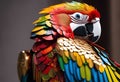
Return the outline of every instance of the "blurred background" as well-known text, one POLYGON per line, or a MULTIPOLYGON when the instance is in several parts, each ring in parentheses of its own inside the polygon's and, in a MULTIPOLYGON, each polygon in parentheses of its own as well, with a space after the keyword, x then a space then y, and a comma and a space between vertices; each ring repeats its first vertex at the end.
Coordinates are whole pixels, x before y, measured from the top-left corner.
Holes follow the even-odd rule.
MULTIPOLYGON (((69 1, 73 1, 71 0, 1 0, 0 3, 0 82, 19 82, 17 74, 17 61, 18 53, 23 50, 27 49, 28 50, 32 47, 33 43, 33 40, 30 40, 30 33, 33 27, 32 22, 38 18, 39 16, 38 12, 43 8, 51 5, 59 3, 69 1)), ((100 40, 98 41, 98 45, 99 44, 106 49, 106 51, 110 53, 111 54, 110 56, 120 63, 120 31, 120 11, 119 6, 120 0, 78 0, 74 0, 77 1, 85 2, 94 6, 100 11, 101 15, 102 33, 100 40)))

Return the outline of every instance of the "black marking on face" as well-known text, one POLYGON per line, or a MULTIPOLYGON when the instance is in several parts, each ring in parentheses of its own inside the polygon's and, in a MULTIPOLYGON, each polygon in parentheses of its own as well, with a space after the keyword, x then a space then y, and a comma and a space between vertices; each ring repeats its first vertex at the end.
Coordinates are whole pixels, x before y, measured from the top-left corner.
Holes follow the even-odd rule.
POLYGON ((86 26, 86 30, 88 31, 88 35, 91 34, 93 34, 93 23, 88 23, 84 26, 86 26))
POLYGON ((99 37, 100 36, 95 36, 93 35, 89 37, 89 40, 93 42, 97 41, 99 37))
POLYGON ((74 34, 78 36, 87 36, 87 34, 86 27, 84 26, 80 26, 74 30, 74 34))

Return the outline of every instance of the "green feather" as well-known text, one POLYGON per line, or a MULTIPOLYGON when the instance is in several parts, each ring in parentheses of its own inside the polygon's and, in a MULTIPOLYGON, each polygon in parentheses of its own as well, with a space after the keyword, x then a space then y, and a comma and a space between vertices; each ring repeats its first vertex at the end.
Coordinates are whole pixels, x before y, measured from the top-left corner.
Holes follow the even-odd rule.
POLYGON ((58 61, 60 65, 62 71, 64 71, 64 64, 63 60, 61 56, 58 56, 58 61))
POLYGON ((43 80, 45 81, 50 79, 50 76, 47 74, 43 74, 42 77, 43 80))
POLYGON ((35 25, 37 26, 41 26, 46 25, 46 22, 39 22, 35 25))
POLYGON ((85 79, 85 66, 83 64, 80 68, 80 73, 82 78, 85 79))
POLYGON ((44 16, 42 16, 35 22, 40 22, 38 23, 46 21, 48 19, 44 16))
POLYGON ((56 75, 54 70, 52 68, 48 74, 50 77, 55 77, 55 75, 56 75))
POLYGON ((68 61, 67 57, 63 54, 62 56, 64 63, 68 63, 68 61))
POLYGON ((86 74, 85 72, 86 76, 86 80, 89 81, 91 80, 91 72, 89 67, 87 66, 89 65, 85 65, 85 70, 86 74))

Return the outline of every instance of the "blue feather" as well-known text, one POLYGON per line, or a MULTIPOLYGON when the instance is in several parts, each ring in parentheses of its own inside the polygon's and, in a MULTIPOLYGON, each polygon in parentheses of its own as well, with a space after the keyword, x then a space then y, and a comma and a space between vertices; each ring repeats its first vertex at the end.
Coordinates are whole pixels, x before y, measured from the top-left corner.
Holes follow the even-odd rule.
POLYGON ((80 69, 77 65, 76 73, 77 71, 77 76, 78 80, 81 80, 80 69))
POLYGON ((74 82, 74 78, 73 77, 70 73, 68 64, 64 64, 65 72, 66 75, 69 81, 74 82))
POLYGON ((103 73, 104 82, 108 82, 108 80, 105 70, 103 73))
POLYGON ((76 80, 77 78, 76 69, 77 63, 75 62, 73 62, 73 75, 76 80))
POLYGON ((104 82, 102 72, 101 74, 99 70, 98 73, 98 77, 100 78, 98 78, 100 82, 104 82))
POLYGON ((73 74, 73 63, 72 65, 73 61, 70 59, 68 64, 69 64, 70 73, 73 74))
POLYGON ((94 68, 91 69, 92 78, 93 82, 98 82, 98 77, 97 70, 94 68))
POLYGON ((65 82, 69 82, 69 81, 66 74, 64 74, 65 78, 65 82))
POLYGON ((33 32, 31 35, 32 38, 36 36, 35 32, 34 34, 33 32))
POLYGON ((85 78, 82 82, 87 82, 85 78))
POLYGON ((102 57, 102 54, 99 54, 99 55, 103 61, 103 62, 109 64, 107 65, 111 65, 107 58, 106 59, 103 55, 102 57))
POLYGON ((108 58, 107 52, 106 54, 104 51, 101 51, 101 53, 102 53, 104 57, 108 58))

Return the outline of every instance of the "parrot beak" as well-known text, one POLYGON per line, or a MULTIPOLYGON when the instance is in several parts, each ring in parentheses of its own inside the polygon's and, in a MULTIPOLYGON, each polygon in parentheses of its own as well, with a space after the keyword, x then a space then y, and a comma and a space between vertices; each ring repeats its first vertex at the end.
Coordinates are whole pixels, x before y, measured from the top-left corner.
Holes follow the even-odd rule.
POLYGON ((94 20, 90 20, 92 21, 85 24, 80 24, 70 23, 70 26, 75 36, 80 37, 81 37, 88 40, 93 42, 97 42, 100 37, 101 33, 101 29, 100 20, 99 18, 95 18, 94 20))

